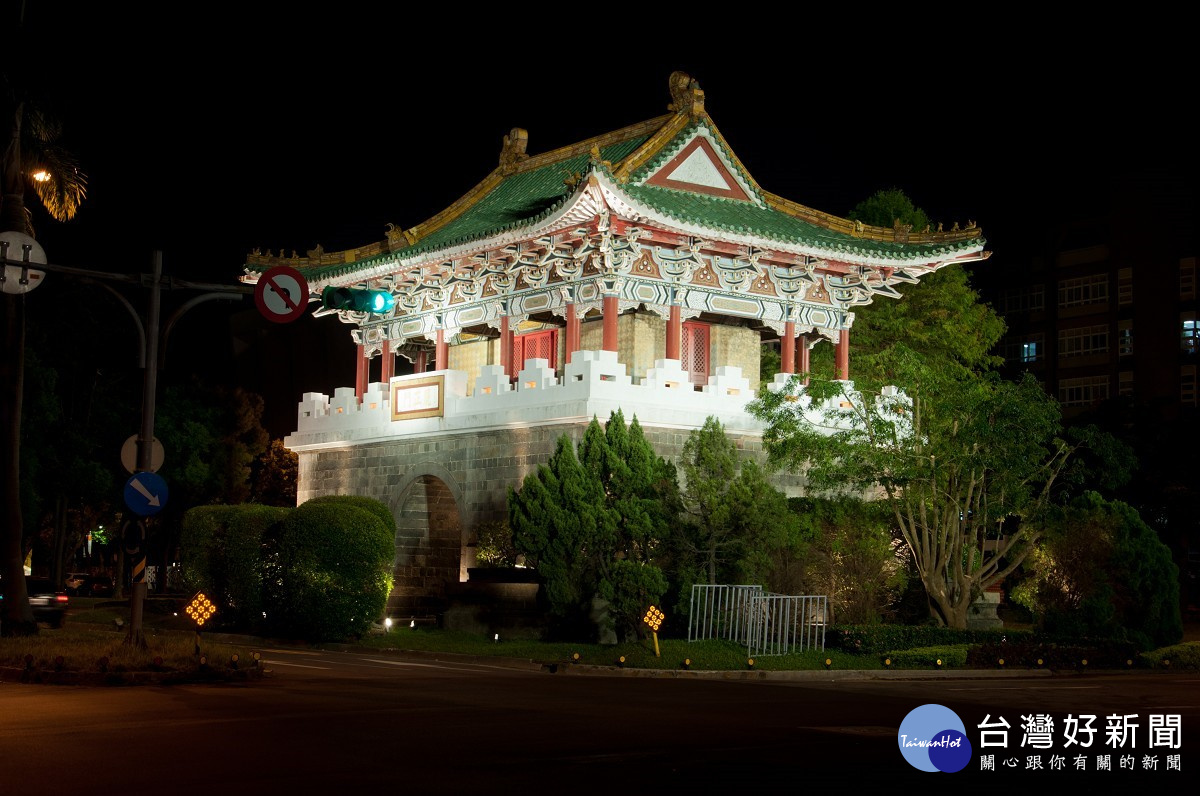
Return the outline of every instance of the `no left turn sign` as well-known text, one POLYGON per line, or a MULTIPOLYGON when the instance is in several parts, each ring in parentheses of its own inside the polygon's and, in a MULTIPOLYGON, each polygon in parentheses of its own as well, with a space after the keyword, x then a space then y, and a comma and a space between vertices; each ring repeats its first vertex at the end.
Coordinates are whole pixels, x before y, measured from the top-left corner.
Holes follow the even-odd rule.
POLYGON ((271 268, 257 282, 254 295, 256 304, 261 314, 269 320, 278 323, 288 323, 296 320, 304 314, 309 296, 308 284, 304 277, 294 268, 285 265, 271 268))

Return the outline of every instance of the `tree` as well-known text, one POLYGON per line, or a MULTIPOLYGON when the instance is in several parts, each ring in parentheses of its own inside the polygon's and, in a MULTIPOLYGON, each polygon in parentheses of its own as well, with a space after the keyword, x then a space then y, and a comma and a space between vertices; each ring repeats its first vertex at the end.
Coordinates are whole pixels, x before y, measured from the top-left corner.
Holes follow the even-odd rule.
POLYGON ((1116 637, 1133 641, 1145 649, 1177 643, 1182 636, 1177 565, 1172 560, 1170 551, 1131 506, 1120 501, 1107 501, 1096 492, 1088 492, 1051 514, 1044 541, 1024 563, 1029 576, 1011 592, 1014 600, 1032 610, 1041 628, 1061 635, 1116 637))
POLYGON ((291 507, 296 505, 298 474, 298 455, 284 446, 282 439, 273 439, 269 446, 255 461, 252 479, 252 496, 254 501, 266 505, 291 507))
POLYGON ((1051 503, 1057 479, 1089 436, 1081 433, 1070 441, 1061 438, 1061 413, 1056 401, 1046 395, 1030 375, 1017 384, 1000 380, 994 370, 996 359, 990 352, 1004 330, 1003 323, 972 289, 964 272, 945 267, 913 287, 901 301, 873 303, 858 313, 852 337, 853 383, 813 379, 803 399, 795 400, 796 392, 761 393, 750 410, 767 424, 763 442, 774 465, 803 469, 812 488, 833 494, 851 492, 884 498, 926 590, 932 615, 942 624, 964 628, 970 603, 1020 565, 1039 535, 1042 511, 1051 503), (907 397, 882 394, 888 384, 900 385, 907 397))
POLYGON ((807 543, 802 575, 805 593, 825 594, 829 598, 831 621, 844 624, 871 624, 879 622, 882 615, 887 614, 900 597, 907 583, 905 560, 897 551, 897 542, 890 533, 890 519, 884 505, 848 497, 829 499, 805 497, 789 499, 789 507, 801 518, 807 543))
POLYGON ((677 512, 678 500, 674 466, 655 454, 635 417, 627 427, 622 413, 618 409, 603 428, 595 417, 586 429, 577 448, 564 434, 551 461, 526 478, 519 492, 509 490, 509 523, 514 547, 543 578, 552 613, 565 633, 579 633, 591 625, 590 615, 593 597, 605 599, 610 620, 623 635, 639 632, 641 615, 649 603, 659 602, 668 585, 657 561, 677 512))
MULTIPOLYGON (((686 563, 683 567, 708 584, 757 582, 766 583, 773 577, 772 555, 781 550, 794 547, 798 542, 798 527, 782 493, 770 486, 762 470, 754 461, 741 459, 736 447, 717 418, 709 415, 702 428, 692 431, 684 445, 679 461, 683 477, 682 500, 689 522, 681 531, 676 543, 686 563)), ((689 582, 679 584, 686 590, 689 582)))
MULTIPOLYGON (((25 205, 26 192, 31 190, 54 220, 67 220, 74 216, 85 195, 86 178, 68 151, 60 145, 62 128, 45 109, 33 89, 33 72, 23 72, 38 61, 25 53, 24 4, 12 4, 5 9, 16 16, 7 27, 4 82, 0 99, 0 117, 4 138, 0 139, 0 232, 18 232, 33 236, 32 216, 25 205)), ((3 337, 0 341, 0 554, 0 568, 5 598, 0 630, 5 636, 36 634, 37 627, 28 604, 23 573, 20 456, 25 321, 24 316, 24 295, 5 293, 1 296, 3 337)))
POLYGON ((909 197, 900 188, 880 189, 872 196, 858 204, 849 214, 850 219, 860 221, 875 226, 890 229, 898 222, 905 225, 918 232, 923 230, 931 223, 923 210, 915 206, 909 197))

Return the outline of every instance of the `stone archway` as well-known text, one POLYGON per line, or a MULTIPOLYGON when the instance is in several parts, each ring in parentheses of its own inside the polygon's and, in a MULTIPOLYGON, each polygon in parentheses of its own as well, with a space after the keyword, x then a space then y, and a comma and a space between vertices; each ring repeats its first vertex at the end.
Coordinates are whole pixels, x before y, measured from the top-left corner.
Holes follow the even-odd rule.
POLYGON ((409 475, 399 486, 393 508, 397 526, 394 586, 388 601, 388 615, 397 620, 435 616, 446 608, 447 585, 459 583, 463 572, 463 524, 460 516, 457 484, 442 467, 426 465, 413 468, 409 475))

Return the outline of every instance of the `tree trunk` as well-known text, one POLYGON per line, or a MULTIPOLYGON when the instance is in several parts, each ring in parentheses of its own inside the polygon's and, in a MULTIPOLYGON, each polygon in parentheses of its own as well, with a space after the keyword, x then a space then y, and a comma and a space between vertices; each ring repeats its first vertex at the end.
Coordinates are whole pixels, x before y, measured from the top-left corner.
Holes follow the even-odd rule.
POLYGON ((0 636, 20 636, 37 634, 37 627, 28 600, 23 564, 23 521, 20 499, 20 462, 19 451, 23 381, 24 331, 24 296, 4 293, 3 298, 3 338, 0 342, 0 454, 0 556, 2 560, 3 613, 0 617, 0 636))

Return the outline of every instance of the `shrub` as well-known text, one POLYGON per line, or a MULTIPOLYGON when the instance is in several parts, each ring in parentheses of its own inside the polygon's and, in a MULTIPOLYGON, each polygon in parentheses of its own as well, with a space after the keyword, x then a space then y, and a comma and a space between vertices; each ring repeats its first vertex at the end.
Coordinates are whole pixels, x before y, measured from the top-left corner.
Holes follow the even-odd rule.
POLYGON ((359 636, 383 613, 390 588, 394 551, 394 522, 386 526, 378 509, 367 509, 363 498, 309 501, 292 511, 284 521, 273 527, 265 548, 264 587, 268 630, 283 636, 314 641, 342 640, 359 636))
POLYGON ((962 630, 928 625, 922 626, 900 625, 831 625, 826 634, 826 647, 832 649, 839 649, 850 653, 867 655, 882 654, 894 650, 965 644, 999 643, 1003 638, 1011 641, 1029 635, 1029 631, 997 630, 962 630))
POLYGON ((947 644, 925 647, 897 650, 885 654, 890 659, 892 668, 903 669, 916 669, 939 668, 939 660, 941 668, 961 668, 967 665, 969 644, 947 644))
POLYGON ((217 626, 250 630, 261 625, 262 605, 262 583, 261 550, 264 534, 287 516, 291 509, 247 504, 230 506, 217 505, 195 507, 186 512, 183 518, 180 559, 185 588, 194 591, 204 590, 219 606, 215 619, 217 626))
POLYGON ((1086 659, 1088 669, 1116 669, 1127 668, 1129 660, 1138 661, 1137 645, 1119 640, 1094 640, 1054 641, 1033 636, 1001 643, 985 643, 971 649, 968 654, 969 665, 989 668, 997 666, 999 659, 1005 659, 1004 667, 1018 667, 1060 669, 1080 669, 1086 659))
POLYGON ((1200 642, 1188 642, 1158 649, 1140 654, 1140 659, 1143 664, 1155 668, 1169 668, 1173 670, 1200 670, 1200 642))

